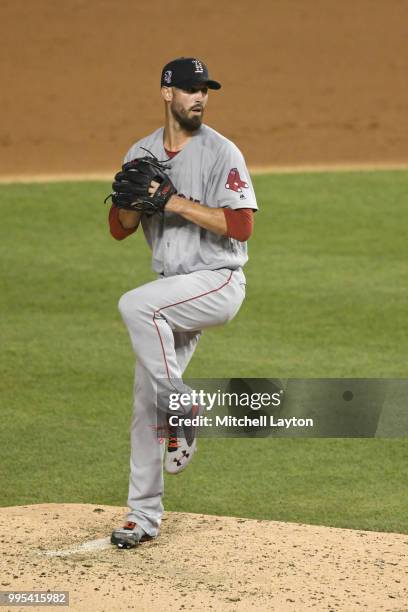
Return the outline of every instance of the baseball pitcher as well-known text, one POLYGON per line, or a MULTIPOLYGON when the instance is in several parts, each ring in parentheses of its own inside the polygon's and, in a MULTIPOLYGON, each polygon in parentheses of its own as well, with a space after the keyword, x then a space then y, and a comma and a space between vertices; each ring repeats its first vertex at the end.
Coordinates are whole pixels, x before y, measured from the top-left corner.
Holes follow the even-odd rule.
MULTIPOLYGON (((110 230, 114 239, 121 240, 141 228, 152 253, 152 265, 158 279, 126 292, 119 300, 119 310, 129 333, 136 360, 133 415, 131 426, 131 454, 128 504, 129 510, 125 525, 113 531, 110 541, 121 548, 129 548, 158 535, 163 511, 163 465, 169 473, 175 474, 188 467, 196 448, 196 427, 171 425, 165 408, 162 416, 158 408, 158 397, 165 398, 176 389, 185 393, 183 374, 194 352, 203 329, 229 322, 238 312, 245 296, 245 279, 243 268, 248 259, 247 242, 253 230, 253 217, 257 204, 251 180, 242 154, 232 142, 202 122, 210 90, 220 90, 220 83, 210 79, 206 65, 196 58, 181 57, 163 67, 161 78, 161 94, 164 104, 164 126, 134 144, 126 154, 122 168, 115 176, 110 196, 112 203, 109 215, 110 230), (168 425, 165 438, 157 434, 164 420, 168 425)), ((201 415, 201 407, 193 404, 179 408, 186 419, 201 415)))

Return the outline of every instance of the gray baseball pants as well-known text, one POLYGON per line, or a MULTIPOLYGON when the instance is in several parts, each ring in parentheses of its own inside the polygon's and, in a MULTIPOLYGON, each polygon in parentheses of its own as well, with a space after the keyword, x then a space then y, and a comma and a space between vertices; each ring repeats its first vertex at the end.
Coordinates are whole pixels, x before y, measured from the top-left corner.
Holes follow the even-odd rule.
POLYGON ((150 536, 156 536, 159 532, 163 508, 162 500, 163 490, 163 457, 165 450, 164 440, 157 436, 157 420, 156 397, 158 380, 182 379, 183 374, 194 352, 202 329, 227 323, 236 315, 245 297, 245 277, 241 269, 237 270, 222 269, 217 271, 205 270, 168 277, 162 277, 124 294, 119 300, 119 309, 128 330, 136 359, 133 414, 131 425, 131 451, 128 505, 130 509, 127 520, 137 522, 150 536))

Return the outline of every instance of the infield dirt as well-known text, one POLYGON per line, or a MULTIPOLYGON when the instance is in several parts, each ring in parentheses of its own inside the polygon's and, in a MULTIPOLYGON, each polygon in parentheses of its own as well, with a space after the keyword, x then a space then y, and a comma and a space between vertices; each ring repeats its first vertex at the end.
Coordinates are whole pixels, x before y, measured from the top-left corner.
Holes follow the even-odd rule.
MULTIPOLYGON (((142 612, 161 612, 166 609, 177 610, 245 612, 249 610, 301 612, 306 611, 353 612, 357 610, 401 612, 407 609, 408 536, 226 517, 173 513, 165 513, 160 538, 123 552, 108 543, 109 531, 121 524, 125 508, 72 504, 50 504, 0 509, 1 590, 65 590, 70 592, 70 610, 81 612, 107 612, 127 610, 142 612), (86 550, 83 543, 96 541, 95 550, 86 550)), ((28 608, 9 608, 21 611, 28 608)))
POLYGON ((1 52, 0 69, 2 88, 0 99, 0 175, 86 173, 105 173, 117 168, 131 143, 162 125, 163 110, 159 92, 160 70, 167 61, 181 55, 196 55, 208 63, 212 76, 222 82, 224 88, 211 94, 205 121, 240 146, 251 166, 408 163, 408 3, 403 0, 312 0, 270 0, 223 2, 216 0, 135 2, 131 0, 71 0, 1 1, 0 6, 1 52))

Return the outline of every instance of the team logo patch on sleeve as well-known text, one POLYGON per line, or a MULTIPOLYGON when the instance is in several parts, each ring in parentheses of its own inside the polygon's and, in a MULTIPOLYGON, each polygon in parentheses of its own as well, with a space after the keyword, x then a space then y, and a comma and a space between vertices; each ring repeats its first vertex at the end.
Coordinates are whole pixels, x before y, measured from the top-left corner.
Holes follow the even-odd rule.
POLYGON ((225 186, 226 189, 229 189, 242 194, 242 188, 247 188, 249 187, 248 183, 241 179, 240 175, 237 168, 232 168, 229 172, 227 180, 225 186))

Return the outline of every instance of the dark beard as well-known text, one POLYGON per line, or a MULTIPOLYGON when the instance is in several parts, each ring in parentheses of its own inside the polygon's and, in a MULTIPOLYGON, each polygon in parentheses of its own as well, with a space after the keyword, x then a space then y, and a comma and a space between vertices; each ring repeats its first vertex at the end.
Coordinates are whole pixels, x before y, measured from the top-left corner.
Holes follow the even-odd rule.
POLYGON ((188 117, 184 110, 183 113, 178 112, 175 108, 171 108, 171 112, 179 124, 181 128, 188 132, 193 132, 200 128, 202 123, 203 113, 200 115, 193 115, 192 117, 188 117))

